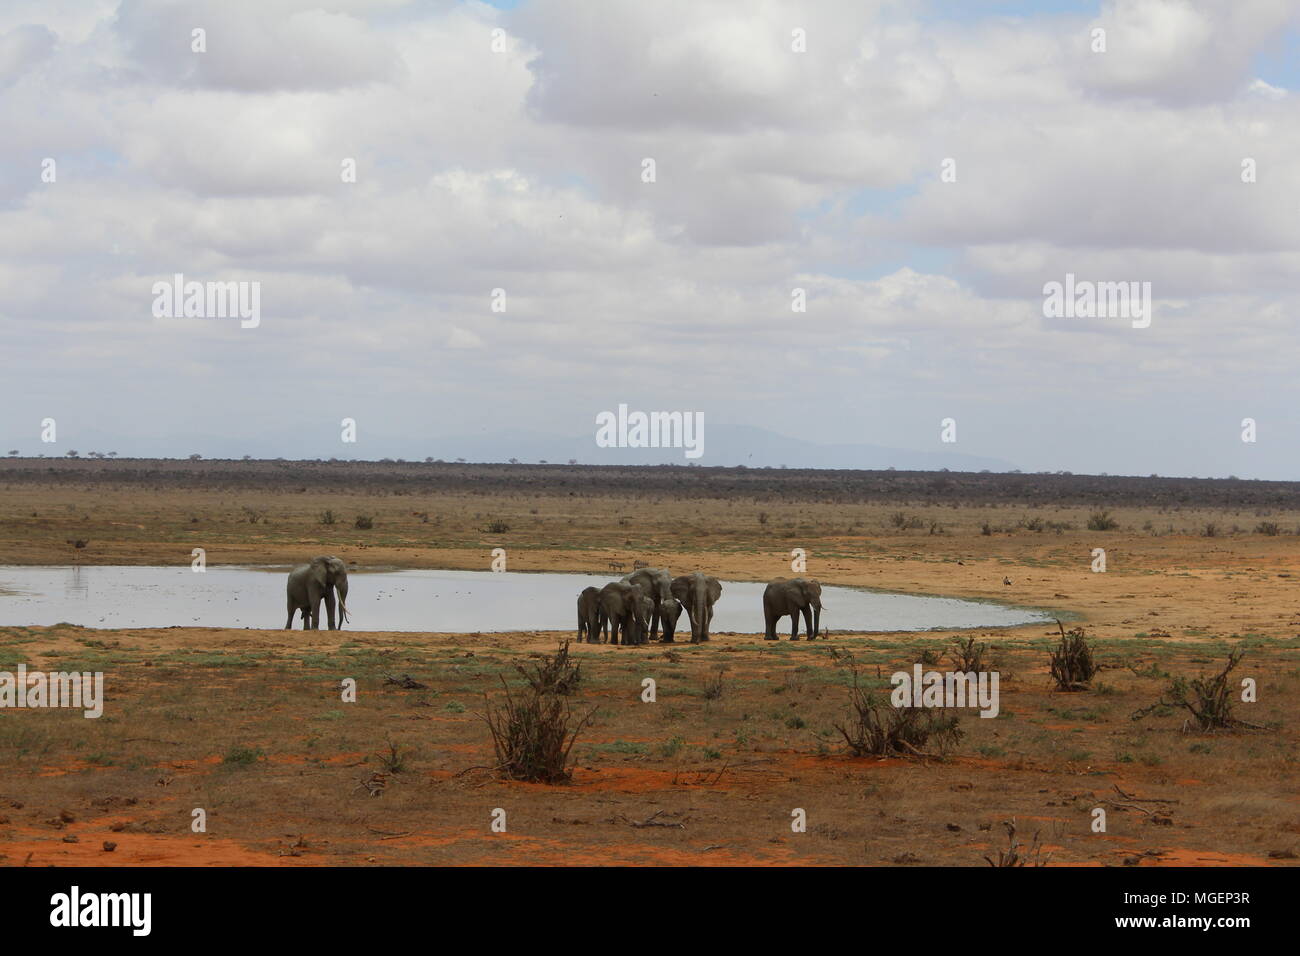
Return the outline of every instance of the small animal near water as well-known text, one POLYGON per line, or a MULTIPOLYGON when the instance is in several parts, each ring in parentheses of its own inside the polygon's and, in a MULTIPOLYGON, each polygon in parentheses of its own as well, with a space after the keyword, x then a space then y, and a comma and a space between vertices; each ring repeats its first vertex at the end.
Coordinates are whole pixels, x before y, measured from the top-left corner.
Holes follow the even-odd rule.
POLYGON ((329 630, 339 629, 348 618, 346 599, 348 591, 347 567, 342 560, 333 556, 317 556, 310 563, 296 567, 289 573, 286 586, 287 608, 288 613, 285 628, 291 630, 296 612, 302 611, 303 629, 319 629, 320 603, 325 602, 329 630), (335 591, 338 597, 339 621, 335 617, 335 591))

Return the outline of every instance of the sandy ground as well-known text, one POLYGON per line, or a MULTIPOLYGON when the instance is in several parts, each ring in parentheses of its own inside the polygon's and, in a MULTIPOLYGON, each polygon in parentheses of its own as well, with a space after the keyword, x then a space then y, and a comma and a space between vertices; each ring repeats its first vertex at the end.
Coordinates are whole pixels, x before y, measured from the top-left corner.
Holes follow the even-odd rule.
POLYGON ((956 632, 854 635, 833 630, 829 641, 765 643, 757 607, 753 634, 719 634, 709 645, 573 646, 584 676, 570 702, 575 718, 593 715, 575 743, 572 780, 556 786, 500 780, 482 714, 538 655, 553 652, 561 635, 160 629, 0 628, 0 668, 104 670, 109 690, 105 717, 90 721, 67 711, 0 711, 0 861, 9 864, 531 864, 535 863, 981 865, 1009 845, 1003 822, 1015 819, 1018 842, 1038 838, 1051 865, 1289 865, 1300 850, 1300 795, 1296 773, 1300 672, 1295 534, 1255 532, 1260 515, 1213 508, 1115 508, 1116 530, 1087 531, 1091 508, 750 501, 700 497, 573 497, 556 488, 506 493, 395 495, 382 490, 239 492, 196 484, 192 489, 14 484, 0 490, 0 564, 188 564, 192 547, 206 548, 209 564, 294 563, 319 552, 337 553, 359 569, 389 567, 487 568, 492 547, 506 547, 510 570, 604 571, 633 560, 749 581, 788 575, 791 548, 807 551, 808 574, 828 583, 1007 601, 1057 610, 1084 628, 1105 668, 1087 692, 1054 691, 1046 669, 1056 627, 979 630, 1002 676, 999 718, 962 717, 963 739, 943 758, 851 758, 835 725, 847 720, 852 676, 876 688, 926 654, 944 671, 956 632), (1234 676, 1256 679, 1259 700, 1236 711, 1267 730, 1184 733, 1184 715, 1168 709, 1132 719, 1163 695, 1172 677, 1215 673, 1234 647, 1246 653, 1234 676), (356 703, 342 702, 338 682, 352 677, 360 689, 356 703), (411 691, 384 681, 407 673, 425 686, 411 691), (641 702, 644 678, 657 681, 657 702, 641 702), (1097 547, 1106 549, 1106 573, 1090 570, 1097 547), (790 829, 795 809, 806 811, 806 833, 790 829), (1090 827, 1097 807, 1106 810, 1106 833, 1090 827), (206 833, 191 830, 194 809, 206 813, 206 833), (373 530, 354 528, 356 514, 373 516, 373 530), (362 784, 385 772, 378 797, 362 784), (504 811, 505 833, 491 829, 496 809, 504 811))

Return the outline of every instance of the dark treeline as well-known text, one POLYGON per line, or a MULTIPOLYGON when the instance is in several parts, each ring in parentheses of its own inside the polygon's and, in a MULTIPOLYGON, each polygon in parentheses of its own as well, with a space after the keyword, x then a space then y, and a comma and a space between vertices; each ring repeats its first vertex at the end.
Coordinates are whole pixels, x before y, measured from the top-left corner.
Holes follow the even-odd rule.
POLYGON ((629 497, 650 496, 821 502, 908 502, 931 505, 996 503, 1122 507, 1290 508, 1300 501, 1300 482, 1054 474, 820 470, 717 467, 532 464, 481 464, 446 462, 133 459, 5 458, 0 459, 0 485, 52 485, 172 487, 281 491, 344 491, 417 495, 442 493, 521 494, 561 494, 629 497))

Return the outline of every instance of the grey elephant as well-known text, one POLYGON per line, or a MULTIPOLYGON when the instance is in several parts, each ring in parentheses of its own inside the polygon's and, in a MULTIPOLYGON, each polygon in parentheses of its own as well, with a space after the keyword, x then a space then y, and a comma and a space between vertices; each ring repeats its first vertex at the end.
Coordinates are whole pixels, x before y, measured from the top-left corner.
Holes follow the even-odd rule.
POLYGON ((602 624, 599 599, 600 591, 595 587, 586 587, 577 598, 578 636, 578 642, 599 643, 601 638, 602 624))
POLYGON ((713 606, 720 597, 722 591, 720 582, 714 577, 697 572, 674 578, 671 583, 671 592, 685 609, 691 624, 692 636, 692 644, 709 641, 709 627, 713 614, 713 606))
POLYGON ((676 624, 681 608, 672 594, 672 577, 668 569, 656 568, 642 568, 623 577, 622 581, 638 587, 652 599, 653 607, 650 622, 649 639, 656 640, 662 624, 665 642, 673 642, 676 624))
POLYGON ((778 621, 785 616, 790 616, 792 621, 792 640, 798 640, 799 616, 803 615, 809 641, 815 639, 820 632, 821 586, 817 580, 800 578, 790 579, 778 578, 767 585, 763 597, 763 605, 766 627, 765 640, 778 640, 776 629, 778 621))
POLYGON ((609 627, 609 644, 619 644, 628 645, 645 644, 648 620, 653 608, 653 601, 641 589, 631 584, 619 581, 607 584, 599 591, 599 602, 602 628, 607 623, 609 627))
POLYGON ((286 588, 288 616, 285 627, 291 630, 296 611, 302 610, 303 629, 319 629, 320 605, 323 598, 325 604, 329 629, 339 629, 348 619, 346 604, 348 589, 347 567, 342 560, 333 556, 318 556, 309 563, 294 568, 289 574, 286 588), (337 590, 340 619, 336 625, 335 617, 335 594, 337 590))

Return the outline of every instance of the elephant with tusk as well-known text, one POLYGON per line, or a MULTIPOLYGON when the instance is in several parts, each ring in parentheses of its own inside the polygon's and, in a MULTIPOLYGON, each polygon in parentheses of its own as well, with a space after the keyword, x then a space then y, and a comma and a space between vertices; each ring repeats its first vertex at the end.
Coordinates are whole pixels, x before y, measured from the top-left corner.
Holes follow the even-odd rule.
POLYGON ((607 584, 599 591, 600 623, 601 630, 608 622, 609 630, 609 644, 620 644, 627 645, 642 644, 646 643, 647 624, 654 605, 651 598, 636 586, 620 581, 607 584))
POLYGON ((709 627, 713 614, 713 606, 720 597, 722 589, 717 578, 698 572, 674 578, 671 583, 671 593, 686 611, 691 625, 693 643, 707 642, 709 638, 709 627))
POLYGON ((288 617, 284 628, 291 629, 296 611, 302 610, 303 629, 319 629, 320 604, 324 599, 329 630, 338 629, 348 620, 346 601, 348 590, 348 578, 346 564, 335 556, 318 556, 309 563, 294 568, 289 574, 286 589, 288 617), (335 617, 335 592, 337 592, 340 621, 336 624, 335 617))
POLYGON ((672 594, 672 576, 667 569, 645 567, 623 576, 622 581, 638 587, 651 598, 653 606, 650 621, 649 639, 656 640, 662 624, 664 642, 673 642, 676 624, 682 608, 672 594))
POLYGON ((809 640, 815 639, 820 632, 820 615, 823 608, 821 601, 821 585, 817 580, 800 578, 790 579, 778 578, 767 585, 763 597, 763 605, 766 627, 765 640, 778 640, 776 629, 778 621, 785 616, 790 616, 792 621, 792 640, 798 640, 799 616, 803 615, 809 640))

